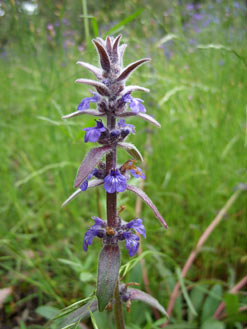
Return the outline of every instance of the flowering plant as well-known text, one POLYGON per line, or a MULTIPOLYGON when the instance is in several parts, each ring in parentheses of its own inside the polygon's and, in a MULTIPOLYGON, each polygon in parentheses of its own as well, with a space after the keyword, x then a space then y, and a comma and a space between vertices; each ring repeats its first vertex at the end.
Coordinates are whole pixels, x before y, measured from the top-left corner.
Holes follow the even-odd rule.
POLYGON ((137 252, 141 234, 146 239, 146 232, 142 219, 138 218, 133 219, 127 223, 123 221, 117 209, 117 193, 128 191, 135 193, 150 207, 162 225, 167 229, 167 224, 149 197, 140 189, 128 183, 131 175, 137 178, 145 179, 145 175, 140 168, 136 166, 136 160, 142 161, 141 152, 132 144, 125 141, 130 134, 136 134, 134 125, 126 123, 125 119, 129 117, 137 117, 145 120, 158 127, 161 126, 154 118, 147 114, 142 99, 132 97, 132 92, 137 91, 149 92, 148 89, 136 85, 126 86, 126 81, 133 71, 141 65, 151 60, 146 57, 123 68, 123 57, 127 44, 120 45, 121 34, 114 39, 108 36, 105 41, 99 37, 93 41, 99 56, 101 69, 82 61, 77 63, 92 72, 99 81, 79 78, 76 82, 94 87, 97 92, 91 91, 93 96, 82 99, 76 111, 62 118, 66 119, 81 115, 90 115, 106 119, 106 123, 101 119, 96 120, 96 126, 83 129, 85 133, 84 141, 101 144, 87 153, 78 170, 74 185, 77 190, 63 203, 63 207, 87 188, 94 188, 102 184, 106 192, 107 214, 107 221, 97 217, 92 217, 94 223, 85 234, 83 244, 84 251, 86 251, 96 237, 102 239, 103 245, 99 258, 96 297, 78 311, 74 312, 62 323, 66 326, 72 322, 86 318, 90 314, 88 310, 93 311, 97 310, 104 311, 106 307, 110 305, 114 307, 117 328, 124 328, 124 320, 122 310, 122 303, 130 304, 133 299, 141 300, 159 309, 165 315, 165 309, 151 296, 137 289, 128 288, 129 284, 122 284, 119 279, 120 257, 120 242, 124 241, 130 257, 134 256, 137 252), (133 157, 121 165, 117 163, 117 151, 119 147, 124 149, 133 157), (89 109, 92 102, 97 105, 97 110, 89 109), (101 161, 105 155, 106 161, 101 161))

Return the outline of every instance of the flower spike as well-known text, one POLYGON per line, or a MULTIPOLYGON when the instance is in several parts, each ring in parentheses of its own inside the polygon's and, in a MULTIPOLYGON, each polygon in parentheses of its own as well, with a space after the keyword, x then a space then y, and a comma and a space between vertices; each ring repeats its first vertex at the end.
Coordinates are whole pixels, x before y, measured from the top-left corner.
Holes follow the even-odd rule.
MULTIPOLYGON (((142 99, 133 97, 132 92, 137 91, 149 92, 148 88, 132 85, 126 86, 126 81, 137 68, 150 61, 149 57, 141 59, 123 67, 123 57, 127 44, 120 45, 121 35, 115 37, 107 36, 105 40, 99 37, 92 40, 99 57, 99 67, 90 64, 82 61, 76 63, 93 73, 97 80, 81 78, 76 80, 76 82, 96 88, 91 92, 93 96, 83 98, 78 106, 77 111, 63 116, 63 120, 84 114, 88 114, 96 117, 101 117, 105 120, 96 120, 96 126, 84 128, 85 134, 84 139, 85 143, 92 142, 100 145, 89 150, 82 161, 77 173, 74 184, 76 191, 70 195, 63 204, 64 207, 77 196, 91 188, 103 185, 106 195, 106 205, 107 221, 97 217, 92 217, 94 224, 85 232, 83 240, 83 249, 86 253, 95 238, 101 239, 103 244, 98 261, 98 270, 96 296, 97 298, 95 310, 103 311, 113 300, 113 293, 120 294, 119 301, 129 303, 135 299, 146 301, 151 305, 163 311, 162 307, 150 296, 144 295, 133 289, 128 293, 126 284, 124 289, 119 281, 120 257, 120 244, 124 243, 130 257, 136 255, 140 244, 140 236, 146 237, 146 231, 141 218, 136 218, 127 222, 122 219, 117 207, 117 194, 121 192, 130 191, 142 198, 145 203, 149 206, 162 225, 167 229, 167 224, 156 207, 143 190, 126 182, 132 177, 146 179, 141 168, 136 166, 136 161, 143 161, 142 155, 134 144, 125 142, 130 135, 136 133, 134 125, 124 120, 130 117, 143 119, 159 128, 160 125, 152 116, 148 115, 142 99), (131 155, 131 159, 126 161, 122 164, 118 163, 117 152, 120 146, 131 155), (95 103, 95 109, 90 109, 91 103, 95 103)), ((84 306, 82 312, 86 312, 84 306)))

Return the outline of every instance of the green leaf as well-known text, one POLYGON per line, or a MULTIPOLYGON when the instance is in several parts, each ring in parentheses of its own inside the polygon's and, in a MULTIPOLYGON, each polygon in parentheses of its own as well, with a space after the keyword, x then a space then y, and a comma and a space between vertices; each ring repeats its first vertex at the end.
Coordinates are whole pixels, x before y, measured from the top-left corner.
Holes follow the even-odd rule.
POLYGON ((80 281, 85 282, 92 281, 94 277, 93 276, 91 273, 87 272, 81 272, 80 275, 80 281))
POLYGON ((235 294, 227 293, 225 296, 224 300, 225 302, 227 314, 229 316, 231 316, 238 313, 239 307, 239 303, 238 296, 235 294))
MULTIPOLYGON (((204 295, 205 297, 205 291, 200 288, 200 286, 196 286, 192 288, 190 296, 191 301, 195 308, 196 312, 199 312, 202 306, 204 295)), ((189 311, 189 321, 192 321, 194 318, 194 316, 190 309, 189 311)), ((205 285, 204 288, 206 288, 205 285)))
POLYGON ((96 320, 92 312, 90 312, 90 315, 91 319, 94 329, 99 329, 98 325, 97 324, 96 320))
POLYGON ((190 299, 185 286, 184 283, 184 281, 181 275, 181 272, 179 268, 177 268, 176 271, 178 278, 179 282, 181 286, 182 291, 187 304, 190 310, 193 315, 197 316, 197 313, 190 299))
POLYGON ((221 301, 222 292, 222 288, 221 285, 217 284, 215 285, 214 285, 210 291, 209 296, 207 297, 203 306, 201 319, 202 323, 208 319, 209 318, 213 316, 218 306, 221 301))
POLYGON ((91 21, 93 32, 95 39, 99 34, 98 23, 96 18, 94 17, 92 17, 91 21))
POLYGON ((225 329, 225 324, 222 322, 216 320, 212 318, 211 318, 207 320, 203 323, 203 324, 200 329, 225 329))
POLYGON ((53 318, 59 313, 59 309, 58 309, 54 307, 50 306, 46 305, 48 306, 41 306, 39 307, 35 310, 36 312, 37 313, 43 317, 49 320, 53 318))
POLYGON ((98 307, 96 298, 95 298, 83 306, 72 312, 59 323, 58 329, 62 329, 70 326, 77 323, 79 320, 79 322, 89 317, 91 313, 96 311, 98 307))
POLYGON ((114 290, 118 277, 120 265, 120 251, 118 245, 105 245, 101 251, 99 258, 98 267, 98 271, 97 290, 96 294, 98 301, 99 311, 104 311, 105 307, 110 301, 112 299, 114 290))
POLYGON ((144 10, 145 9, 140 9, 138 10, 133 14, 127 17, 114 26, 109 30, 105 33, 104 37, 106 37, 108 35, 113 34, 113 33, 118 31, 133 20, 141 14, 144 10))

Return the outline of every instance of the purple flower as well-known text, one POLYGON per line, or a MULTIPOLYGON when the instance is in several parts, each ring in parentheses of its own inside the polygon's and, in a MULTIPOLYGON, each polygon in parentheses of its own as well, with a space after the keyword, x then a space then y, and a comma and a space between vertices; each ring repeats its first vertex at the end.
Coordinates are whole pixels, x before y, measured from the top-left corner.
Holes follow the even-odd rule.
POLYGON ((203 14, 197 13, 196 12, 193 16, 195 20, 202 20, 203 18, 203 14))
POLYGON ((80 191, 86 191, 88 187, 88 179, 87 179, 78 187, 82 190, 80 191))
POLYGON ((127 94, 123 96, 122 99, 124 102, 129 104, 129 108, 134 112, 139 113, 137 112, 141 112, 145 113, 146 111, 146 110, 143 104, 142 104, 144 101, 138 98, 134 98, 129 94, 127 94))
POLYGON ((118 127, 120 128, 124 128, 130 132, 134 134, 135 134, 135 126, 131 124, 126 124, 124 119, 120 119, 118 123, 118 127))
POLYGON ((128 251, 130 257, 134 256, 137 252, 139 247, 139 240, 140 240, 138 236, 130 232, 124 232, 123 235, 126 241, 126 248, 128 251))
POLYGON ((127 181, 126 177, 121 174, 117 169, 113 170, 113 168, 108 175, 104 178, 104 186, 105 190, 109 193, 120 192, 126 191, 125 190, 127 186, 127 181))
POLYGON ((189 4, 186 5, 187 10, 190 11, 194 9, 194 4, 189 3, 189 4))
POLYGON ((92 172, 92 173, 88 175, 87 179, 83 181, 81 185, 78 187, 82 190, 80 191, 86 191, 88 187, 88 180, 89 180, 93 177, 91 176, 96 176, 98 172, 98 170, 96 167, 92 172))
POLYGON ((53 24, 49 23, 48 25, 47 23, 47 28, 49 31, 53 31, 54 29, 54 28, 53 24))
POLYGON ((142 219, 134 219, 127 224, 122 226, 121 228, 124 232, 121 235, 120 241, 121 240, 125 239, 126 241, 126 248, 129 252, 129 256, 131 257, 135 255, 139 247, 139 240, 140 240, 138 236, 132 232, 133 229, 137 232, 142 235, 146 238, 146 233, 144 225, 142 223, 142 219))
POLYGON ((86 110, 89 109, 90 105, 90 102, 96 103, 98 102, 100 98, 97 94, 98 93, 90 92, 95 96, 91 97, 87 97, 83 99, 82 100, 80 104, 78 105, 77 110, 80 111, 86 110))
POLYGON ((238 190, 239 189, 240 190, 247 191, 247 184, 245 183, 241 183, 243 182, 240 183, 234 187, 234 191, 238 190))
POLYGON ((146 239, 146 233, 144 225, 141 223, 143 222, 142 219, 141 219, 137 218, 139 219, 134 219, 130 221, 127 225, 127 228, 131 229, 135 229, 138 233, 143 235, 146 239))
POLYGON ((106 131, 106 129, 103 124, 102 121, 103 120, 96 120, 97 125, 95 126, 97 127, 86 128, 82 129, 87 132, 86 133, 84 139, 85 142, 97 142, 100 137, 101 133, 105 131, 106 131))
POLYGON ((89 228, 87 232, 85 234, 83 242, 83 247, 84 251, 86 251, 88 250, 88 246, 92 244, 93 240, 93 238, 97 236, 97 237, 101 238, 104 236, 105 232, 106 223, 101 219, 98 217, 92 217, 92 218, 95 222, 95 224, 89 228))

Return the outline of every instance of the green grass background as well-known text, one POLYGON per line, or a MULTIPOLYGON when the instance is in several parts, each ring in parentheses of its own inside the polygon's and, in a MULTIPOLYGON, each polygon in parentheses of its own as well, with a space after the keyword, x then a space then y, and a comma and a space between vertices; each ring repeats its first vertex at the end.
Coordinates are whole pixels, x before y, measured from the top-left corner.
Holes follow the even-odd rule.
MULTIPOLYGON (((18 10, 18 3, 11 1, 1 4, 9 16, 3 20, 1 40, 8 40, 0 59, 0 95, 1 99, 0 148, 1 187, 0 192, 0 262, 1 288, 13 285, 21 296, 18 302, 10 296, 3 309, 6 328, 10 327, 17 305, 33 299, 38 306, 49 305, 60 309, 94 292, 100 241, 95 240, 87 254, 82 251, 82 240, 87 227, 92 224, 91 216, 98 215, 99 208, 105 219, 105 198, 103 188, 84 193, 62 210, 61 204, 73 191, 73 181, 82 158, 93 145, 84 145, 82 128, 92 126, 94 120, 85 116, 62 122, 61 116, 75 111, 82 98, 89 96, 87 86, 74 85, 74 79, 82 77, 93 78, 88 72, 74 63, 79 59, 97 65, 96 51, 89 40, 98 32, 102 37, 112 28, 112 34, 123 33, 123 42, 128 43, 124 64, 149 55, 153 61, 137 70, 128 82, 150 88, 150 94, 135 93, 136 97, 144 98, 146 109, 163 125, 160 130, 139 119, 128 120, 136 126, 137 134, 129 138, 144 154, 146 162, 144 189, 164 216, 170 228, 166 232, 154 217, 150 209, 143 205, 142 214, 147 232, 147 240, 142 239, 143 251, 149 250, 160 253, 145 256, 151 292, 166 308, 172 287, 177 280, 176 267, 182 267, 201 235, 230 197, 239 183, 247 183, 246 146, 247 99, 246 92, 247 79, 246 26, 246 10, 235 15, 234 2, 215 2, 212 14, 220 16, 220 22, 208 26, 197 35, 194 31, 184 32, 183 25, 186 18, 184 11, 186 4, 163 2, 128 1, 122 5, 114 3, 86 3, 89 17, 85 18, 80 1, 64 3, 44 1, 38 15, 28 15, 18 10), (68 48, 63 48, 63 32, 67 27, 61 24, 52 40, 47 40, 47 24, 67 16, 76 32, 75 44, 68 48), (160 45, 163 37, 169 35, 171 39, 171 58, 167 59, 160 45), (226 46, 202 49, 189 43, 192 38, 197 38, 197 45, 221 45, 226 46), (77 44, 83 44, 84 51, 78 51, 77 44)), ((247 201, 246 192, 242 192, 223 220, 210 237, 187 275, 186 286, 205 285, 209 289, 217 282, 222 289, 221 300, 228 290, 246 274, 246 233, 247 201)), ((130 314, 126 315, 129 328, 154 328, 152 310, 136 302, 130 314)), ((188 307, 185 300, 179 299, 183 306, 177 306, 171 321, 175 328, 202 328, 202 312, 190 324, 185 311, 188 307)), ((127 192, 120 195, 120 204, 127 206, 122 216, 126 220, 134 219, 136 198, 127 192)), ((127 276, 126 281, 138 281, 143 289, 141 268, 139 263, 127 276)), ((224 328, 243 328, 243 320, 221 322, 224 328)), ((100 328, 104 328, 105 315, 95 315, 100 328)), ((130 260, 122 245, 122 264, 130 260)), ((19 328, 37 328, 22 320, 19 328)), ((119 160, 123 161, 129 157, 120 150, 119 160)), ((202 2, 202 10, 209 10, 209 2, 202 2)))

